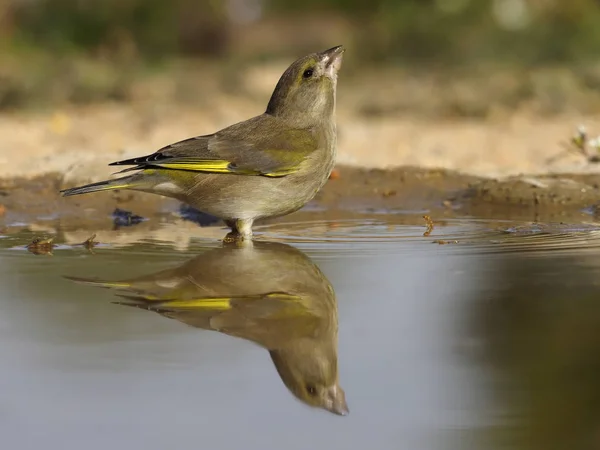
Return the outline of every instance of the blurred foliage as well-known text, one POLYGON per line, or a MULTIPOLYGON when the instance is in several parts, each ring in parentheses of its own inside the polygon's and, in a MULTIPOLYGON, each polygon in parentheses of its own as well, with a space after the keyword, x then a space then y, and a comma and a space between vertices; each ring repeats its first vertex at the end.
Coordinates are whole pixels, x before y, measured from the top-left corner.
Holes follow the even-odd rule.
MULTIPOLYGON (((249 29, 279 27, 275 34, 285 41, 303 40, 302 23, 306 23, 306 34, 316 32, 307 25, 313 19, 343 18, 351 25, 346 44, 351 45, 363 56, 373 60, 421 62, 461 63, 482 59, 505 60, 528 63, 544 63, 550 61, 571 61, 593 57, 600 46, 600 6, 596 0, 268 0, 86 0, 0 0, 0 36, 12 45, 34 46, 54 51, 82 50, 90 53, 122 51, 126 47, 147 59, 175 55, 221 56, 235 53, 237 46, 260 35, 249 29), (285 26, 299 21, 300 27, 285 26)), ((262 36, 273 44, 273 33, 267 33, 262 36)), ((321 28, 325 34, 326 21, 321 28)))
MULTIPOLYGON (((435 77, 433 86, 441 86, 449 110, 461 115, 486 116, 492 100, 481 105, 482 94, 472 92, 473 78, 485 90, 488 84, 502 103, 517 104, 528 98, 541 97, 555 111, 572 101, 573 92, 581 97, 600 86, 600 71, 594 65, 600 45, 600 2, 596 0, 204 0, 0 0, 0 109, 17 107, 42 101, 86 103, 101 100, 129 100, 135 82, 152 67, 172 67, 171 61, 195 59, 205 64, 209 58, 224 67, 231 85, 238 85, 240 68, 247 62, 278 56, 292 57, 338 44, 345 44, 350 50, 344 64, 346 77, 352 73, 375 68, 382 64, 408 67, 420 80, 435 77), (531 67, 546 68, 559 65, 568 68, 568 74, 553 69, 536 74, 531 67), (454 85, 451 76, 466 81, 469 89, 454 85), (506 69, 517 75, 505 77, 506 69)), ((397 111, 419 107, 419 101, 391 104, 387 100, 373 108, 397 111)), ((404 90, 393 98, 402 99, 412 94, 404 90)), ((202 69, 193 76, 202 78, 202 69)))

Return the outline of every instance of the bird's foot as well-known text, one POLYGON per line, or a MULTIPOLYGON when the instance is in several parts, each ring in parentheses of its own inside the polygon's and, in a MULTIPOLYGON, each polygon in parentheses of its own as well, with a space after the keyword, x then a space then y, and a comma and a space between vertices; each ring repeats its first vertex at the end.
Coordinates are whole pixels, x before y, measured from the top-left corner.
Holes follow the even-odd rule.
POLYGON ((243 235, 237 232, 229 232, 223 239, 223 244, 226 246, 232 246, 240 248, 252 247, 253 245, 252 236, 243 235))
POLYGON ((231 231, 233 232, 229 232, 223 239, 223 243, 232 243, 240 241, 244 239, 244 236, 239 233, 235 231, 231 231))
POLYGON ((252 240, 252 220, 245 220, 240 219, 236 220, 228 220, 224 222, 233 230, 222 240, 226 243, 236 242, 240 242, 246 240, 252 240))

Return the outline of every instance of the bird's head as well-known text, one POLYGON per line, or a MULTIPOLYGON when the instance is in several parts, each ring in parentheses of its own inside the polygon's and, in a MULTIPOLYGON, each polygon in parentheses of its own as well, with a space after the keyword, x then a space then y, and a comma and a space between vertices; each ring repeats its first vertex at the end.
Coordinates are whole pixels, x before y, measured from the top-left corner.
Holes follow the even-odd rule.
POLYGON ((282 380, 288 389, 300 400, 310 406, 324 409, 335 414, 344 416, 349 414, 349 409, 346 402, 345 393, 339 383, 336 354, 328 345, 320 346, 309 340, 302 340, 286 349, 270 351, 271 358, 282 380))
POLYGON ((343 56, 345 49, 340 45, 319 53, 313 53, 297 60, 286 70, 279 80, 268 105, 266 113, 287 119, 299 125, 306 125, 310 126, 333 116, 335 109, 335 96, 338 72, 341 67, 343 56))

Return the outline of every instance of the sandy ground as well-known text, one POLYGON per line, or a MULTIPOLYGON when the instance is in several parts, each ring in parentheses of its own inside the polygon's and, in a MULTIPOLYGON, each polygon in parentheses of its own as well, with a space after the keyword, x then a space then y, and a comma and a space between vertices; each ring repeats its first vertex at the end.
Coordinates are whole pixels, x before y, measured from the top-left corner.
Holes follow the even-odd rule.
MULTIPOLYGON (((491 122, 463 119, 448 121, 417 119, 406 117, 379 118, 370 120, 358 117, 350 110, 340 109, 338 115, 339 133, 338 164, 369 168, 389 168, 405 166, 451 169, 467 174, 489 177, 499 177, 524 173, 532 174, 566 172, 598 172, 600 167, 575 154, 569 155, 551 162, 552 157, 562 151, 561 142, 569 140, 578 124, 585 124, 589 130, 600 130, 600 116, 537 118, 515 115, 506 119, 491 122)), ((23 113, 0 116, 0 177, 33 176, 51 172, 63 172, 66 180, 99 179, 112 173, 106 165, 115 160, 151 153, 165 145, 196 135, 207 134, 261 112, 260 105, 238 103, 238 108, 209 112, 182 106, 166 105, 149 107, 125 105, 104 105, 42 113, 23 113)))
MULTIPOLYGON (((511 91, 504 88, 495 90, 493 81, 480 88, 481 80, 442 83, 432 79, 420 80, 416 77, 391 72, 384 76, 344 79, 342 72, 338 94, 338 164, 366 168, 392 168, 406 166, 447 169, 484 177, 501 177, 525 173, 530 174, 598 172, 600 165, 587 163, 586 159, 574 154, 551 161, 552 157, 562 151, 561 142, 568 141, 579 125, 586 125, 591 138, 600 133, 600 117, 593 92, 568 92, 559 94, 560 102, 555 101, 554 85, 536 96, 537 102, 547 106, 540 109, 521 103, 514 109, 501 107, 511 103, 503 100, 511 91), (484 118, 477 118, 478 114, 439 114, 454 109, 465 111, 485 111, 484 118), (546 110, 557 107, 559 114, 546 114, 546 110)), ((114 160, 152 153, 163 146, 195 135, 206 134, 263 112, 271 92, 285 64, 280 63, 248 69, 240 79, 230 82, 235 88, 224 89, 217 73, 206 73, 202 83, 197 82, 202 74, 185 72, 187 78, 154 79, 134 85, 130 102, 74 106, 35 112, 0 113, 0 178, 41 175, 51 172, 63 172, 66 181, 98 180, 112 173, 106 164, 114 160)))

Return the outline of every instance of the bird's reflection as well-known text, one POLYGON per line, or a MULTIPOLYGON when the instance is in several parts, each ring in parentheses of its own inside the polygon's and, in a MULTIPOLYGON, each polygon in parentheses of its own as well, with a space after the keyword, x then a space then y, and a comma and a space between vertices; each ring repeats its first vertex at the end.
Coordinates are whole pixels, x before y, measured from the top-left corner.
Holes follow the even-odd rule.
POLYGON ((132 279, 113 281, 66 277, 74 281, 114 289, 123 300, 115 303, 149 310, 198 328, 217 331, 251 341, 267 349, 284 384, 297 398, 309 405, 322 408, 339 415, 346 415, 348 411, 344 392, 339 383, 337 359, 337 304, 333 288, 319 268, 301 251, 291 246, 274 242, 246 242, 236 244, 225 244, 221 247, 208 251, 188 261, 179 267, 132 279))

